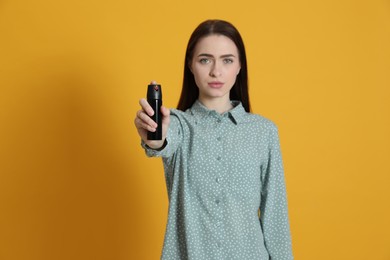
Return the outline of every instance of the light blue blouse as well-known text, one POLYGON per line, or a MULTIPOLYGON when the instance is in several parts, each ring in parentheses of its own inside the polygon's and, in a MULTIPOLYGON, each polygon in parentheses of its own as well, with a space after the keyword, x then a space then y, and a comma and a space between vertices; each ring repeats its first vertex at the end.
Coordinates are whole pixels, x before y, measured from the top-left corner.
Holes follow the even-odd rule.
POLYGON ((246 112, 240 102, 232 101, 234 108, 222 115, 213 110, 209 110, 197 100, 192 107, 186 111, 171 109, 171 120, 165 145, 161 150, 154 150, 142 143, 148 156, 161 156, 163 160, 167 190, 169 199, 169 210, 164 243, 161 259, 172 260, 208 260, 212 259, 261 260, 293 260, 292 252, 284 175, 277 128, 274 123, 264 117, 246 112))

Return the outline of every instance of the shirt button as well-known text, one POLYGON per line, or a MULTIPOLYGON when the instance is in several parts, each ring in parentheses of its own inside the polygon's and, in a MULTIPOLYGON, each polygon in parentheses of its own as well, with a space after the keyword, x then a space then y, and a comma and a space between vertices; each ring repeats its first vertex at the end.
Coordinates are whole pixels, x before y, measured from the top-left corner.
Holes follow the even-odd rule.
POLYGON ((220 180, 217 176, 216 181, 218 184, 220 181, 220 180))
POLYGON ((220 202, 220 200, 218 198, 215 202, 217 203, 215 204, 219 204, 220 202))
POLYGON ((220 161, 221 159, 220 155, 219 157, 218 155, 217 160, 220 161))
POLYGON ((220 123, 221 123, 221 119, 217 119, 217 122, 220 123))
POLYGON ((217 137, 217 141, 221 141, 221 137, 217 137))

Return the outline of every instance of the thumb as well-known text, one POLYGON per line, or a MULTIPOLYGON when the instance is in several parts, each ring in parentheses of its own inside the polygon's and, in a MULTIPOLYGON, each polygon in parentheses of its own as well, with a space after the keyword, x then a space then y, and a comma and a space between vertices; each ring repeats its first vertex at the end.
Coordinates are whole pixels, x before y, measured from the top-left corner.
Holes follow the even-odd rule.
POLYGON ((163 131, 163 133, 165 129, 166 130, 170 123, 170 110, 168 108, 161 106, 160 110, 162 114, 162 119, 163 131))
POLYGON ((162 105, 160 109, 163 116, 164 117, 169 117, 170 114, 170 110, 167 108, 163 106, 162 105))

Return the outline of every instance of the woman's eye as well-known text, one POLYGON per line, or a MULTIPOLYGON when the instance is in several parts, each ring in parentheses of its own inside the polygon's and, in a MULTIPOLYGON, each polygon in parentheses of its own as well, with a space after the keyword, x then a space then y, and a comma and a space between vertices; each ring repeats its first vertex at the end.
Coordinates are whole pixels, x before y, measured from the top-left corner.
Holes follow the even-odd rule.
POLYGON ((210 63, 210 60, 206 58, 202 58, 201 60, 200 58, 200 63, 202 64, 206 64, 210 63))
POLYGON ((233 63, 233 59, 224 59, 224 63, 227 64, 233 63))

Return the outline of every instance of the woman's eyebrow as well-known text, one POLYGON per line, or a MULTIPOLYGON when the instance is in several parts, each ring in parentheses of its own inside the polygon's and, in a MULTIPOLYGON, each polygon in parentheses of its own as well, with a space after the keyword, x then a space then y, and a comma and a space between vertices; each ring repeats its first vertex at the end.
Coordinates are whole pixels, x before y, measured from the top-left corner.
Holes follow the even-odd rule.
POLYGON ((231 57, 235 57, 235 55, 231 54, 224 54, 226 55, 221 55, 221 58, 231 57))
POLYGON ((197 56, 199 57, 203 56, 208 57, 215 57, 213 55, 205 53, 202 53, 197 56))
MULTIPOLYGON (((197 56, 199 57, 203 56, 206 57, 213 57, 211 58, 215 57, 211 54, 206 53, 202 53, 197 56)), ((219 56, 222 58, 231 57, 235 57, 235 55, 231 54, 227 54, 219 56)))

